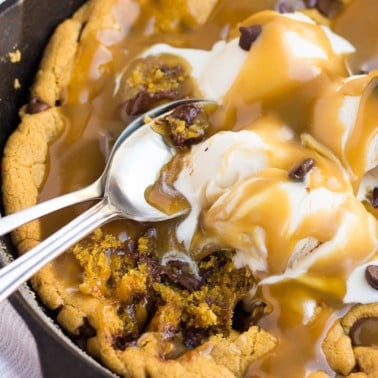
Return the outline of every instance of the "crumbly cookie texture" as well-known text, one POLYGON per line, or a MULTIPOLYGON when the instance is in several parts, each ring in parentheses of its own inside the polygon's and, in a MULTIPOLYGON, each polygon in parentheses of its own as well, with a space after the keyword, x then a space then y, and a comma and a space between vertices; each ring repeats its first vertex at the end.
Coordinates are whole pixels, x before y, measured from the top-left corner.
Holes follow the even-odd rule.
MULTIPOLYGON (((243 375, 249 363, 274 347, 277 341, 265 332, 253 326, 241 333, 232 330, 233 309, 254 285, 253 277, 247 269, 235 269, 231 259, 231 251, 212 255, 197 264, 201 276, 196 277, 185 263, 176 261, 162 266, 156 258, 156 242, 159 238, 155 230, 149 229, 135 241, 123 243, 109 234, 103 234, 101 230, 97 230, 92 238, 75 246, 73 253, 83 270, 83 274, 79 289, 80 293, 98 300, 95 312, 88 308, 84 313, 94 333, 86 338, 85 333, 81 335, 91 354, 101 355, 100 351, 107 350, 102 356, 119 373, 134 376, 142 376, 147 372, 151 375, 166 371, 168 377, 169 368, 176 366, 177 376, 187 376, 194 369, 191 362, 201 360, 203 352, 207 350, 215 361, 206 361, 209 369, 226 376, 230 375, 224 367, 217 368, 217 364, 224 365, 237 376, 243 375), (164 361, 154 374, 157 356, 164 361), (137 365, 129 361, 151 361, 147 364, 137 365), (231 341, 233 348, 229 351, 231 341)), ((80 336, 82 323, 71 320, 79 318, 66 305, 59 315, 69 320, 70 331, 80 336)))
POLYGON ((152 56, 137 60, 130 66, 121 80, 120 91, 120 95, 123 101, 123 110, 124 116, 133 116, 142 114, 155 106, 159 105, 164 101, 171 101, 191 96, 196 95, 195 85, 190 75, 191 69, 186 61, 178 57, 172 55, 166 54, 162 63, 161 58, 152 56))
POLYGON ((343 376, 352 377, 373 377, 377 376, 378 368, 378 351, 376 345, 358 345, 358 341, 354 340, 354 335, 366 320, 373 320, 378 318, 378 303, 364 305, 356 305, 343 317, 335 322, 331 328, 322 344, 322 348, 326 356, 328 362, 332 369, 343 376))

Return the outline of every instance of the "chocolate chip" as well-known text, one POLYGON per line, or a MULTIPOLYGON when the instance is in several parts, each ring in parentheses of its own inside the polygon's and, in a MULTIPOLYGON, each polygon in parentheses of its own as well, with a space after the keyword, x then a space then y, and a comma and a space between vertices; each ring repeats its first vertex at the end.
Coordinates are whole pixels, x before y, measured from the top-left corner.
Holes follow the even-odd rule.
POLYGON ((278 2, 277 0, 275 7, 274 7, 277 12, 284 13, 291 13, 296 11, 300 9, 307 8, 307 6, 304 2, 304 0, 279 0, 278 2))
POLYGON ((315 8, 317 4, 317 0, 304 0, 305 4, 307 8, 315 8))
MULTIPOLYGON (((215 261, 210 267, 202 268, 200 264, 200 270, 199 274, 206 283, 206 280, 223 267, 227 264, 227 262, 226 251, 221 251, 213 253, 214 258, 215 256, 215 261)), ((208 256, 201 261, 207 263, 211 257, 210 255, 208 256)), ((207 265, 206 263, 205 266, 207 265)))
POLYGON ((371 70, 363 69, 361 67, 357 73, 357 75, 365 75, 369 73, 370 71, 371 70))
POLYGON ((169 261, 166 266, 161 268, 161 274, 166 275, 169 280, 174 283, 178 284, 182 286, 189 291, 193 291, 197 290, 201 287, 203 283, 201 279, 196 277, 193 273, 188 272, 189 264, 176 260, 174 261, 169 261))
POLYGON ((159 68, 161 72, 163 72, 165 75, 173 77, 177 77, 176 78, 184 73, 184 69, 182 66, 178 65, 171 66, 169 65, 161 65, 159 68))
POLYGON ((182 330, 183 336, 183 343, 187 349, 193 349, 205 342, 208 337, 208 333, 207 335, 208 330, 197 328, 191 327, 187 327, 189 328, 185 328, 182 330))
POLYGON ((291 171, 289 173, 289 178, 295 181, 303 181, 305 177, 315 165, 315 161, 311 158, 308 158, 303 161, 300 165, 296 167, 291 171))
POLYGON ((186 148, 194 144, 199 142, 204 138, 206 130, 209 124, 207 115, 205 109, 195 104, 184 104, 179 106, 166 116, 155 121, 155 124, 158 130, 163 134, 168 136, 171 144, 178 148, 186 148))
POLYGON ((34 114, 42 112, 50 108, 50 106, 46 103, 42 101, 39 97, 31 97, 29 101, 27 106, 26 111, 29 114, 34 114))
POLYGON ((378 187, 374 187, 376 188, 373 188, 371 195, 371 204, 373 208, 377 209, 378 207, 378 187))
POLYGON ((283 0, 278 2, 275 8, 281 13, 287 13, 291 12, 305 8, 310 9, 316 9, 323 15, 330 18, 334 16, 339 12, 342 5, 342 0, 283 0))
POLYGON ((189 291, 194 291, 199 289, 202 285, 202 281, 198 278, 193 275, 187 274, 188 273, 184 273, 182 274, 181 274, 178 280, 179 283, 189 291))
POLYGON ((341 4, 339 0, 317 0, 316 8, 317 8, 320 13, 327 17, 331 17, 335 15, 339 10, 341 4))
POLYGON ((195 104, 184 104, 179 106, 172 112, 170 116, 177 119, 185 121, 187 125, 188 125, 192 124, 194 120, 198 115, 201 110, 199 106, 195 104))
POLYGON ((378 317, 372 317, 361 318, 354 322, 354 323, 350 329, 349 334, 352 341, 353 346, 376 346, 378 338, 378 317))
POLYGON ((188 138, 184 135, 179 133, 175 134, 177 133, 171 135, 173 145, 178 148, 185 148, 191 145, 198 143, 203 139, 204 135, 205 134, 201 131, 197 136, 197 137, 188 138))
POLYGON ((86 349, 87 341, 89 338, 96 336, 96 331, 90 324, 86 318, 85 318, 82 326, 80 326, 72 337, 73 341, 82 349, 84 350, 86 349))
POLYGON ((256 325, 263 315, 265 315, 268 311, 267 304, 259 300, 257 300, 253 305, 250 311, 245 311, 243 307, 243 301, 238 302, 234 309, 234 313, 232 321, 232 328, 240 332, 247 331, 251 326, 256 325))
POLYGON ((151 93, 143 89, 132 99, 127 101, 125 104, 126 113, 130 116, 133 116, 141 114, 149 110, 159 102, 163 100, 173 100, 178 99, 178 93, 175 89, 162 90, 155 92, 151 93))
POLYGON ((251 46, 256 40, 259 36, 262 30, 262 26, 260 25, 252 25, 250 26, 244 27, 240 27, 239 30, 241 34, 240 37, 239 41, 239 45, 243 50, 248 51, 250 50, 251 46))
POLYGON ((87 319, 85 319, 84 324, 78 329, 79 335, 83 337, 90 338, 96 336, 96 331, 90 324, 87 319))
POLYGON ((365 274, 365 278, 369 285, 373 288, 378 290, 378 265, 369 265, 366 267, 365 274))
POLYGON ((305 0, 305 4, 307 8, 315 8, 322 14, 327 17, 333 17, 340 9, 343 3, 339 0, 305 0))
POLYGON ((367 85, 364 90, 364 97, 366 92, 366 96, 368 96, 376 101, 377 101, 378 97, 378 76, 376 76, 372 78, 367 85))
POLYGON ((118 335, 113 338, 112 343, 113 348, 117 350, 124 351, 127 347, 132 346, 136 344, 136 339, 135 335, 131 332, 124 331, 124 332, 118 335))
POLYGON ((279 13, 290 13, 294 12, 295 9, 294 8, 292 5, 286 2, 282 2, 278 3, 276 8, 279 13))

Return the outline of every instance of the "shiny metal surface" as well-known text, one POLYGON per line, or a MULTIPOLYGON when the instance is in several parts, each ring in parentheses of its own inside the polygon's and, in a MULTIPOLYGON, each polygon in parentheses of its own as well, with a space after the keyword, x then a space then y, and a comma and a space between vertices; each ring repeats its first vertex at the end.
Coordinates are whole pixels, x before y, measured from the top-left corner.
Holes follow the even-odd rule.
POLYGON ((168 215, 158 210, 147 203, 144 196, 145 189, 156 180, 163 165, 171 159, 175 152, 173 148, 167 145, 162 137, 151 129, 152 122, 144 123, 146 117, 155 119, 166 116, 177 106, 187 103, 199 102, 206 103, 210 101, 195 99, 175 101, 157 108, 143 115, 131 123, 118 138, 113 148, 103 174, 95 183, 84 189, 37 205, 21 212, 0 219, 0 234, 5 233, 18 226, 52 211, 80 202, 101 197, 101 201, 42 242, 30 251, 17 259, 0 270, 0 301, 7 297, 41 268, 93 230, 106 222, 116 218, 126 218, 144 222, 153 221, 162 221, 183 215, 184 211, 168 215))

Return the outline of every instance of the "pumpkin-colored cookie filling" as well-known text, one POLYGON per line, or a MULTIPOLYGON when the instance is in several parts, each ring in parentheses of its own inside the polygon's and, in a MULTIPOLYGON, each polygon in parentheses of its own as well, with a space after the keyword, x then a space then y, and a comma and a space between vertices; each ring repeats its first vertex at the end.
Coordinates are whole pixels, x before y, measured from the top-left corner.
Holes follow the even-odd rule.
MULTIPOLYGON (((368 17, 377 8, 366 0, 340 1, 231 0, 159 2, 144 0, 92 0, 58 27, 47 48, 31 92, 29 103, 21 110, 21 124, 9 140, 3 158, 3 198, 8 214, 42 200, 81 188, 100 175, 115 139, 133 118, 167 101, 190 97, 212 98, 217 106, 184 105, 153 125, 178 152, 144 194, 151 204, 168 213, 187 207, 188 215, 158 224, 143 224, 125 220, 104 225, 40 271, 30 282, 47 308, 54 310, 58 322, 77 344, 116 373, 126 377, 278 377, 376 376, 377 349, 378 258, 378 192, 376 181, 378 165, 376 95, 378 71, 373 70, 377 55, 371 48, 378 27, 368 17), (360 25, 358 33, 347 25, 360 25)), ((14 243, 22 254, 87 207, 81 204, 22 227, 13 234, 14 243)))
POLYGON ((212 335, 220 334, 227 337, 232 330, 235 308, 254 286, 253 276, 248 269, 236 269, 232 262, 232 252, 221 251, 208 256, 197 263, 196 272, 188 261, 167 258, 163 263, 157 258, 156 246, 160 236, 156 229, 148 229, 137 241, 129 240, 123 243, 108 234, 104 236, 99 229, 90 241, 78 245, 72 250, 83 271, 83 279, 79 286, 80 292, 110 302, 118 316, 119 328, 113 336, 112 344, 115 349, 124 350, 129 346, 133 346, 144 332, 155 332, 174 342, 177 348, 169 353, 168 359, 181 355, 188 349, 192 349, 200 345, 212 335))

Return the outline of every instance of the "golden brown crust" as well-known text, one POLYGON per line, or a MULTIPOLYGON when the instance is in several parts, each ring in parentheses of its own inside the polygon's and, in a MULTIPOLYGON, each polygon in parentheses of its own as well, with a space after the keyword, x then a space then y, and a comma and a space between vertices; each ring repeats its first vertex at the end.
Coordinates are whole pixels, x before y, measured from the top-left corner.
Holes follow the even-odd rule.
POLYGON ((83 5, 71 18, 58 25, 49 42, 45 50, 31 90, 31 96, 37 96, 50 106, 55 106, 58 101, 62 101, 65 87, 68 85, 76 56, 83 27, 89 18, 94 1, 92 0, 83 5))
MULTIPOLYGON (((57 108, 51 108, 43 112, 34 115, 24 114, 22 117, 22 121, 17 130, 11 135, 4 150, 4 154, 2 162, 2 174, 3 180, 2 187, 5 211, 9 214, 30 206, 36 204, 38 196, 38 192, 44 179, 48 149, 48 143, 54 138, 63 130, 64 124, 63 118, 57 108)), ((40 239, 40 226, 38 220, 21 227, 12 234, 13 240, 20 252, 24 252, 34 246, 40 239)))
POLYGON ((164 377, 240 377, 244 375, 249 364, 274 348, 276 344, 275 338, 266 332, 257 327, 251 327, 248 331, 240 335, 236 333, 227 338, 218 335, 213 337, 208 341, 193 351, 185 354, 176 360, 162 359, 161 356, 166 354, 170 347, 169 343, 161 340, 158 334, 148 333, 143 336, 138 342, 137 348, 132 347, 125 350, 120 357, 124 362, 126 366, 126 371, 119 372, 130 377, 143 377, 147 376, 159 378, 164 377), (133 364, 126 363, 133 360, 133 364))
POLYGON ((36 76, 36 79, 31 91, 31 95, 39 98, 49 105, 54 106, 59 101, 63 101, 63 90, 68 83, 75 56, 77 51, 79 37, 82 24, 73 18, 62 23, 56 30, 47 47, 39 69, 36 76))
POLYGON ((325 340, 322 345, 323 350, 327 358, 328 363, 335 371, 344 375, 348 375, 354 367, 356 362, 352 347, 351 341, 349 337, 345 335, 344 331, 340 323, 336 321, 330 330, 325 340))
POLYGON ((371 347, 356 347, 354 350, 356 357, 358 365, 362 371, 370 377, 378 377, 378 349, 371 347))
POLYGON ((343 326, 345 334, 349 334, 351 327, 355 324, 357 320, 364 318, 369 318, 378 317, 378 303, 374 303, 370 304, 359 305, 354 307, 341 319, 341 324, 343 326))

